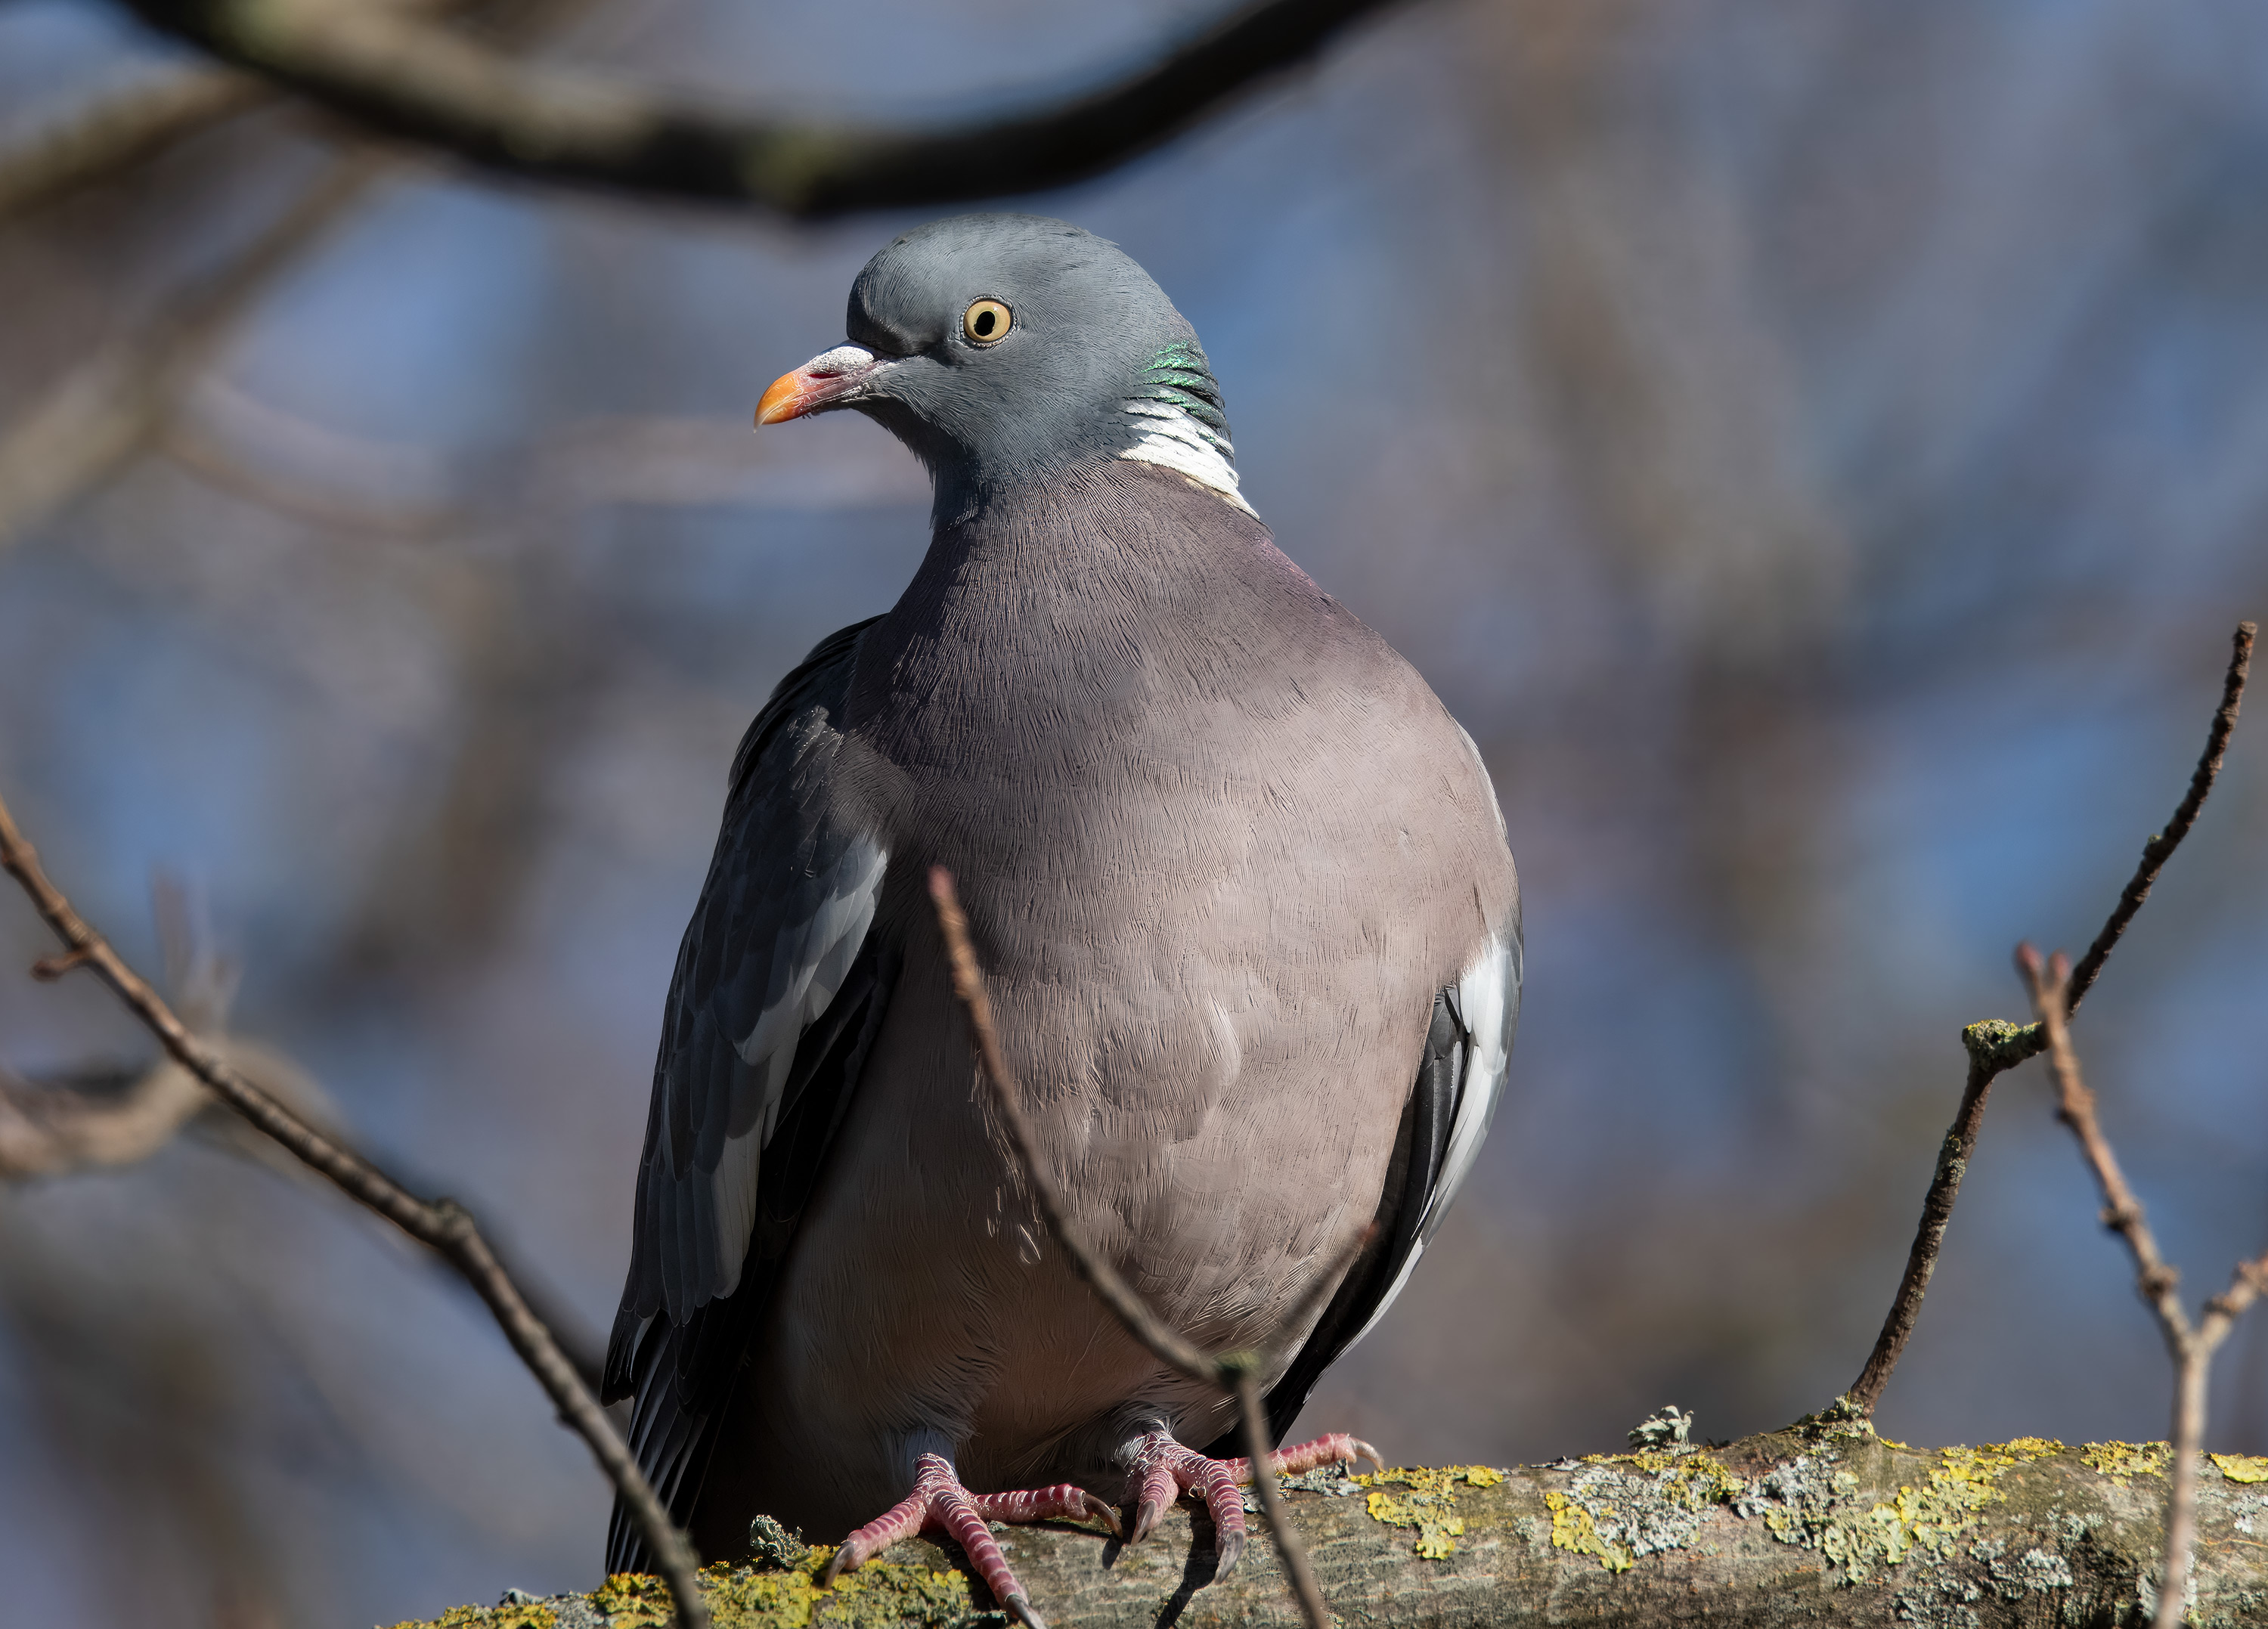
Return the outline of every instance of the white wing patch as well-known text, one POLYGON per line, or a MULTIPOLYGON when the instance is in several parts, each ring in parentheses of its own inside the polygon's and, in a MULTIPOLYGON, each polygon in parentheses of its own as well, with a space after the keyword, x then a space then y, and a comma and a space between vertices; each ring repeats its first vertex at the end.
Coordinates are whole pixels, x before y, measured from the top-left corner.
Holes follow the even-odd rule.
POLYGON ((1372 1315, 1345 1349, 1350 1351, 1375 1327, 1403 1289, 1476 1160, 1506 1083, 1511 1047, 1517 1020, 1521 966, 1518 940, 1491 940, 1478 958, 1461 975, 1454 993, 1454 1011, 1465 1030, 1456 1102, 1440 1179, 1430 1195, 1410 1252, 1372 1315))
POLYGON ((1510 1050, 1517 1021, 1521 969, 1517 943, 1497 939, 1460 978, 1454 1005, 1467 1031, 1469 1050, 1441 1176, 1420 1226, 1421 1238, 1434 1231, 1476 1161, 1508 1077, 1510 1050))
POLYGON ((1182 408, 1160 401, 1127 401, 1124 411, 1145 421, 1138 426, 1139 437, 1135 445, 1117 454, 1122 459, 1152 463, 1172 469, 1217 492, 1247 513, 1258 517, 1239 490, 1239 479, 1223 443, 1182 408))
POLYGON ((736 1290, 750 1236, 762 1151, 775 1131, 799 1041, 806 1028, 826 1011, 839 991, 872 924, 887 862, 887 851, 869 841, 853 842, 827 874, 821 902, 808 918, 779 930, 770 966, 785 971, 784 986, 734 1046, 743 1061, 761 1073, 762 1111, 747 1133, 726 1139, 712 1182, 719 1269, 711 1294, 721 1299, 736 1290))

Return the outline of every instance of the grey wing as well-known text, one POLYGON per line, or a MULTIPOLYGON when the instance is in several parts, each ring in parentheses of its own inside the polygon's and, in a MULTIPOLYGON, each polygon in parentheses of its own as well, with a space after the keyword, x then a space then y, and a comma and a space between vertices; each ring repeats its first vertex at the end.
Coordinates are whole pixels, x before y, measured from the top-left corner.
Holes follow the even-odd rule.
MULTIPOLYGON (((1455 982, 1437 992, 1428 1033, 1374 1219, 1377 1232, 1351 1268, 1285 1375, 1267 1393, 1265 1404, 1271 1439, 1281 1441, 1326 1368, 1373 1328, 1402 1290, 1476 1161, 1506 1087, 1519 1007, 1522 962, 1521 927, 1516 912, 1455 982)), ((1243 1451, 1233 1432, 1206 1450, 1216 1457, 1234 1456, 1243 1451)))
MULTIPOLYGON (((630 1444, 680 1526, 690 1520, 726 1398, 886 1006, 893 965, 870 932, 888 855, 839 794, 837 720, 865 623, 824 640, 775 691, 740 745, 717 851, 682 943, 667 999, 637 1183, 631 1263, 610 1339, 602 1397, 634 1396, 630 1444)), ((618 1503, 608 1533, 608 1570, 644 1570, 651 1559, 618 1503)))

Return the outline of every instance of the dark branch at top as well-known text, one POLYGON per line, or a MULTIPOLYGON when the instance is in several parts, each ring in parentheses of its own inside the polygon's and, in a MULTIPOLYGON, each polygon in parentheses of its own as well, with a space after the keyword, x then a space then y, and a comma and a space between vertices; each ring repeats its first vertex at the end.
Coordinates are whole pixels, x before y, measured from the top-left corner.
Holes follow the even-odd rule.
POLYGON ((490 167, 535 178, 690 199, 758 203, 795 218, 814 218, 867 208, 959 202, 1042 189, 1096 174, 1170 137, 1253 84, 1316 54, 1337 31, 1387 0, 1267 0, 1220 21, 1131 75, 1096 90, 1002 119, 923 129, 794 124, 615 80, 515 61, 470 38, 388 7, 317 0, 132 0, 149 22, 280 85, 379 129, 490 167))

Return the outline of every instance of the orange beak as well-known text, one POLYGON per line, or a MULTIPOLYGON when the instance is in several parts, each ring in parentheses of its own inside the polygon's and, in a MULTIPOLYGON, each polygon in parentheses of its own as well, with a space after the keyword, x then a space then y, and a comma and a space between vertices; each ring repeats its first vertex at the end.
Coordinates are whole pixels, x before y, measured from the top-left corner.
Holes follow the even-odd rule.
POLYGON ((873 351, 847 343, 826 352, 773 382, 762 397, 754 420, 758 426, 773 424, 843 405, 858 394, 864 382, 882 364, 873 351))

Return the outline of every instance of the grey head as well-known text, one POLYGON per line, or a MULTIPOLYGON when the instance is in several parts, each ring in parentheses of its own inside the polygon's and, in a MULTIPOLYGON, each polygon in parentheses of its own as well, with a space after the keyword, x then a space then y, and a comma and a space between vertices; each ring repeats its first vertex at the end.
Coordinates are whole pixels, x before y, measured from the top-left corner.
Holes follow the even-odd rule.
POLYGON ((1047 482, 1094 462, 1125 458, 1168 467, 1243 510, 1221 396, 1195 331, 1143 269, 1115 245, 1065 222, 1020 214, 973 214, 937 221, 901 235, 870 261, 851 288, 844 343, 777 380, 765 394, 756 418, 760 425, 848 407, 884 424, 932 469, 939 524, 963 518, 1000 491, 1047 482))

